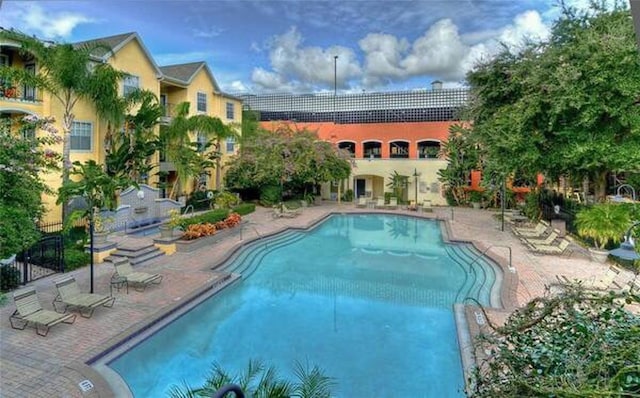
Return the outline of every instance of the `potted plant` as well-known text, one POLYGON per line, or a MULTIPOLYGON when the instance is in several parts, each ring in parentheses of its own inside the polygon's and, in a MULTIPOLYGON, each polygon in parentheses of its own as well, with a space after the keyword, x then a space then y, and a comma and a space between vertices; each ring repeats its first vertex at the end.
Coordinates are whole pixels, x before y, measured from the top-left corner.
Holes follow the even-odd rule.
POLYGON ((113 220, 111 217, 105 217, 96 209, 94 209, 93 219, 94 229, 94 244, 103 244, 107 242, 107 238, 111 231, 110 227, 113 220))
POLYGON ((182 219, 180 215, 180 211, 176 209, 173 209, 168 212, 169 218, 167 222, 163 224, 159 227, 160 233, 161 238, 169 238, 173 237, 173 233, 175 229, 181 227, 182 219))
POLYGON ((630 222, 629 214, 624 207, 614 204, 599 204, 580 211, 576 216, 575 222, 578 234, 582 237, 592 239, 595 247, 590 250, 595 259, 602 262, 606 261, 609 253, 604 249, 609 242, 616 244, 620 242, 626 228, 630 222))
POLYGON ((483 194, 481 191, 477 191, 473 190, 475 191, 470 191, 469 195, 469 199, 474 209, 478 209, 481 207, 481 203, 483 200, 483 194))

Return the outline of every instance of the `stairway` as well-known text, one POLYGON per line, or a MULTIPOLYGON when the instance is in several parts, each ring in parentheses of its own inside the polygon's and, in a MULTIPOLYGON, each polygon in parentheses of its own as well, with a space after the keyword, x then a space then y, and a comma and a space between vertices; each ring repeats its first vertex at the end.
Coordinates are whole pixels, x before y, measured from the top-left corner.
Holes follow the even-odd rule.
POLYGON ((142 241, 138 242, 128 241, 130 242, 119 243, 117 246, 117 250, 104 260, 115 264, 127 260, 131 263, 132 266, 136 266, 165 254, 161 251, 151 242, 142 241))

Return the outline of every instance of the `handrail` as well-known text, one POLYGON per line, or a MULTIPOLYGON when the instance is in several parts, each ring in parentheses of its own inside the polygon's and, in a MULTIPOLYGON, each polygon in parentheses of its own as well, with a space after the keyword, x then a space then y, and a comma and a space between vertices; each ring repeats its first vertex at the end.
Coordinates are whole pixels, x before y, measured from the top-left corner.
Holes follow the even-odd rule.
POLYGON ((509 252, 509 264, 508 268, 510 272, 515 273, 516 271, 512 264, 512 250, 510 246, 502 245, 490 245, 469 264, 469 267, 475 263, 480 257, 484 255, 492 248, 500 247, 501 248, 507 248, 509 252))
POLYGON ((194 213, 194 209, 193 205, 187 205, 184 210, 183 215, 187 215, 189 210, 190 208, 191 210, 191 214, 193 217, 194 213))
POLYGON ((241 388, 237 385, 233 384, 227 384, 222 387, 214 393, 211 398, 222 398, 228 394, 229 392, 233 392, 234 393, 236 398, 245 398, 245 395, 241 388))

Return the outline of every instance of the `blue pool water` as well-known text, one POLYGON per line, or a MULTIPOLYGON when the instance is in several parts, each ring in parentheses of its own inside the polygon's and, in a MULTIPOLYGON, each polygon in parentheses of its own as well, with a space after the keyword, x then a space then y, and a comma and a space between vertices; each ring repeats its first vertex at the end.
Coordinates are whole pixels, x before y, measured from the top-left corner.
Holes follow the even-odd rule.
POLYGON ((478 254, 470 245, 447 245, 442 242, 439 226, 433 221, 390 215, 342 215, 331 217, 309 232, 288 231, 267 241, 259 241, 236 254, 225 269, 243 274, 245 278, 208 299, 108 364, 125 380, 135 397, 165 397, 170 387, 185 382, 192 386, 201 386, 212 363, 216 362, 233 375, 242 371, 250 359, 259 359, 278 368, 283 376, 292 377, 295 360, 317 365, 337 381, 333 391, 335 397, 463 397, 464 382, 452 305, 472 296, 489 306, 496 275, 493 267, 482 259, 469 266, 478 254))

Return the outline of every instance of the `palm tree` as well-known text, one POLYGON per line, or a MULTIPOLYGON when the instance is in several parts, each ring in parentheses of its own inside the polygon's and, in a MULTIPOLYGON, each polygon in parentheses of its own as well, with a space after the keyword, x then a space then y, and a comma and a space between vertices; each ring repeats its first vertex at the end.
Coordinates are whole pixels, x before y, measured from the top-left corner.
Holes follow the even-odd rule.
MULTIPOLYGON (((70 152, 70 138, 74 117, 74 109, 80 100, 87 100, 95 104, 103 97, 110 99, 117 97, 117 87, 121 74, 114 71, 110 64, 96 64, 92 59, 92 53, 97 49, 111 50, 102 43, 90 43, 81 45, 63 44, 52 44, 16 31, 0 30, 0 38, 9 40, 18 43, 22 51, 31 55, 39 65, 38 71, 34 74, 24 70, 5 66, 0 68, 0 77, 9 77, 16 82, 41 89, 50 94, 60 105, 62 109, 62 122, 63 144, 62 157, 63 161, 62 174, 62 180, 63 184, 69 181, 69 175, 71 167, 70 152)), ((63 220, 67 214, 66 204, 63 204, 63 220)))

